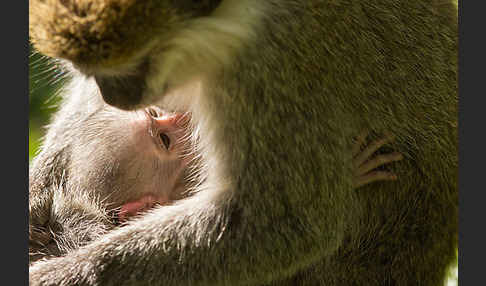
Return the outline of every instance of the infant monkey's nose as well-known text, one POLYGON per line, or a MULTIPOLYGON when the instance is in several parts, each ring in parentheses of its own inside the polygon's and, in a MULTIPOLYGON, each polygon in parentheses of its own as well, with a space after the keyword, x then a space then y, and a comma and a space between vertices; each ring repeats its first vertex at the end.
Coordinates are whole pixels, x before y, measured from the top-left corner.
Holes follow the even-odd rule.
POLYGON ((154 118, 156 118, 160 116, 164 113, 163 110, 155 106, 153 106, 146 108, 145 111, 148 115, 154 118))

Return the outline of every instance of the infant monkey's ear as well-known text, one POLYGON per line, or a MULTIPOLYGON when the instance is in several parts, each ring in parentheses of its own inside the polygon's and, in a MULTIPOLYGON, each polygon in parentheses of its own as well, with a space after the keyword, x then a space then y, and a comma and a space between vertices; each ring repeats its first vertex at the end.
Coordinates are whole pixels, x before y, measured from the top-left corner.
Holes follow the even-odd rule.
POLYGON ((207 15, 217 7, 222 0, 187 1, 183 0, 176 1, 170 0, 148 0, 144 1, 128 0, 29 0, 29 29, 30 39, 35 48, 45 55, 69 60, 83 72, 89 74, 95 74, 100 70, 117 70, 128 61, 142 58, 141 52, 142 48, 151 43, 166 30, 170 29, 179 23, 195 17, 207 15))

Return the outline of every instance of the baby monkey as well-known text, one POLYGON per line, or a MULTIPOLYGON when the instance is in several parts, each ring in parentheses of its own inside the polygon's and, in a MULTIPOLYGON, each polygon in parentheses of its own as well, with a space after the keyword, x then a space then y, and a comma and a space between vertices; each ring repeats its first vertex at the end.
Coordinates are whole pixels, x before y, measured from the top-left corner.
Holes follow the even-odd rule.
POLYGON ((45 257, 60 256, 88 243, 139 213, 157 205, 166 205, 183 198, 190 193, 193 180, 193 176, 197 176, 197 171, 191 171, 196 168, 198 159, 193 154, 195 148, 191 131, 189 114, 179 113, 168 113, 156 107, 150 107, 142 110, 129 112, 120 110, 104 104, 100 108, 92 111, 88 116, 80 118, 74 133, 76 140, 72 141, 66 154, 69 158, 61 183, 55 183, 51 205, 45 218, 31 220, 29 228, 29 253, 30 263, 45 257))
MULTIPOLYGON (((158 184, 146 184, 147 182, 140 181, 131 188, 135 190, 142 188, 143 192, 132 193, 133 197, 122 203, 115 214, 115 219, 123 224, 129 218, 148 210, 158 205, 166 205, 183 198, 188 194, 192 185, 191 175, 195 174, 190 170, 195 170, 197 158, 193 147, 195 143, 192 139, 189 124, 191 116, 187 113, 169 113, 155 106, 146 108, 142 111, 141 122, 132 122, 132 131, 138 142, 132 145, 139 149, 141 143, 143 147, 137 153, 127 154, 137 159, 151 161, 148 157, 153 157, 156 161, 142 169, 152 168, 154 172, 160 172, 164 174, 165 181, 158 184)), ((120 163, 121 172, 130 176, 133 172, 123 159, 120 163)), ((136 152, 135 148, 129 148, 127 152, 136 152)), ((158 177, 155 173, 152 177, 158 177)))
MULTIPOLYGON (((130 220, 156 206, 168 205, 189 195, 194 184, 199 180, 198 173, 197 139, 194 134, 189 113, 167 112, 155 106, 137 111, 123 111, 106 105, 81 121, 77 140, 73 143, 70 164, 66 169, 68 173, 65 184, 66 192, 79 200, 80 192, 89 192, 101 202, 111 223, 104 229, 108 230, 117 226, 121 227, 130 220)), ((77 210, 66 215, 59 215, 51 219, 50 226, 54 223, 61 226, 57 232, 45 226, 30 226, 49 237, 42 242, 30 235, 29 250, 31 262, 43 257, 60 256, 89 242, 82 233, 87 228, 80 224, 88 224, 93 222, 83 222, 82 214, 73 225, 71 216, 77 214, 77 210)), ((368 133, 364 132, 358 136, 352 149, 355 189, 376 181, 397 179, 396 174, 378 168, 395 161, 402 160, 402 155, 396 152, 380 154, 373 157, 374 153, 394 139, 389 135, 366 144, 368 133)), ((62 209, 73 209, 73 204, 68 198, 60 202, 62 209)), ((86 207, 90 207, 90 202, 85 202, 86 207)))
MULTIPOLYGON (((188 129, 189 114, 173 113, 168 113, 154 106, 145 109, 146 119, 150 124, 145 136, 155 145, 145 150, 154 149, 154 155, 161 161, 161 165, 172 164, 178 168, 166 168, 168 183, 182 179, 177 188, 171 189, 164 193, 160 193, 157 185, 146 194, 122 204, 115 216, 119 222, 124 222, 134 216, 142 213, 158 205, 167 205, 173 201, 184 197, 187 193, 187 189, 189 185, 187 175, 192 173, 186 170, 195 159, 194 152, 191 148, 195 142, 189 143, 190 133, 188 129), (185 174, 186 178, 180 175, 185 174)), ((393 136, 389 134, 380 139, 371 142, 367 145, 366 139, 369 132, 364 132, 357 137, 352 150, 354 177, 354 187, 358 188, 376 181, 387 180, 396 180, 397 176, 391 172, 376 169, 392 162, 403 159, 401 154, 397 152, 382 154, 372 157, 372 155, 382 147, 393 140, 393 136)))

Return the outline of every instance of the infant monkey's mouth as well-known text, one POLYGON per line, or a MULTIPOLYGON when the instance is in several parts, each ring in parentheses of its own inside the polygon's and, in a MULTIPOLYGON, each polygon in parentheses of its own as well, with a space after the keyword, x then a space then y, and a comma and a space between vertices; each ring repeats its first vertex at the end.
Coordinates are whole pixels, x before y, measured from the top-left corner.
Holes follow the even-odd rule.
POLYGON ((139 215, 159 205, 164 205, 170 202, 169 200, 156 197, 156 195, 148 194, 136 200, 128 202, 122 205, 121 209, 116 213, 115 218, 118 223, 122 223, 137 215, 139 215))

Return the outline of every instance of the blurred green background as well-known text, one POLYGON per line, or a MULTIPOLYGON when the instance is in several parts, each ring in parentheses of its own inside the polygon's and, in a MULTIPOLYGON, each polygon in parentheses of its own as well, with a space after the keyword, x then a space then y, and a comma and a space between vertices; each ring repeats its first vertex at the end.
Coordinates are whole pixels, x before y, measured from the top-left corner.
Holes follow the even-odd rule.
POLYGON ((60 99, 57 93, 63 82, 63 75, 53 61, 35 52, 30 47, 29 68, 29 161, 34 157, 39 146, 40 141, 45 132, 45 126, 49 121, 49 117, 57 108, 60 99))

